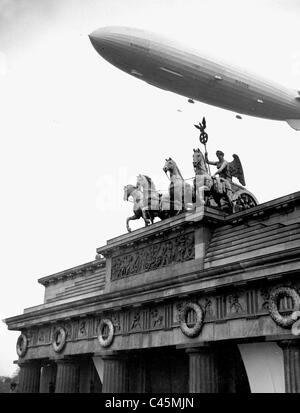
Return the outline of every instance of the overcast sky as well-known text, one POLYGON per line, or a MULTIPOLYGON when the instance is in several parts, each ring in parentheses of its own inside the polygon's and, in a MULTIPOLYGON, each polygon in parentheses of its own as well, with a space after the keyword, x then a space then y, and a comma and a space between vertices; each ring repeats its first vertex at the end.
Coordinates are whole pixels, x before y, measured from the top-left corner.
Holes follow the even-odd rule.
MULTIPOLYGON (((89 42, 88 34, 97 28, 110 25, 123 25, 151 30, 228 61, 295 89, 300 89, 300 46, 299 42, 300 0, 105 0, 0 0, 0 171, 1 183, 0 228, 2 283, 0 302, 0 319, 21 314, 24 308, 42 303, 44 290, 37 282, 38 278, 93 260, 96 248, 106 243, 108 239, 126 232, 125 219, 132 214, 132 204, 123 201, 123 185, 134 184, 139 173, 150 175, 158 189, 167 190, 168 182, 162 170, 165 158, 171 156, 178 164, 185 179, 193 176, 192 150, 199 146, 198 133, 192 125, 206 116, 209 136, 208 149, 212 159, 215 149, 224 150, 226 159, 231 160, 231 154, 238 153, 243 164, 247 186, 261 203, 299 190, 299 165, 300 135, 285 123, 246 117, 237 121, 234 113, 199 103, 191 106, 185 98, 157 89, 118 70, 100 57, 89 42)), ((12 362, 16 357, 15 345, 19 332, 8 332, 5 325, 0 323, 0 375, 10 374, 16 369, 12 362)), ((142 221, 132 224, 133 229, 142 226, 142 221)))

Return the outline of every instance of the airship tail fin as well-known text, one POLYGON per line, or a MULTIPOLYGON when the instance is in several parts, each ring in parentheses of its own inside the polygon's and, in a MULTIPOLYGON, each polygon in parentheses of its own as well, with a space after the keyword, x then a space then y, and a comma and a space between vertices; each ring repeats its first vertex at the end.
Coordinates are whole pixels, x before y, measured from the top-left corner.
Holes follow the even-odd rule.
POLYGON ((286 121, 289 125, 289 126, 298 131, 300 131, 300 119, 287 119, 286 121))

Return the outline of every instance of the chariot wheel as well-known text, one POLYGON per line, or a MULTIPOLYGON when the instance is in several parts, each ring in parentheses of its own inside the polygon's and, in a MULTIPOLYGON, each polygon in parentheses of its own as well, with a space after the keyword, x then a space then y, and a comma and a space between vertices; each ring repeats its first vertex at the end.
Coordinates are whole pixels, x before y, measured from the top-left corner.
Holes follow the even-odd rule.
POLYGON ((241 190, 235 193, 234 193, 232 201, 233 201, 234 207, 234 213, 247 210, 258 205, 258 202, 254 195, 249 192, 245 190, 241 190))

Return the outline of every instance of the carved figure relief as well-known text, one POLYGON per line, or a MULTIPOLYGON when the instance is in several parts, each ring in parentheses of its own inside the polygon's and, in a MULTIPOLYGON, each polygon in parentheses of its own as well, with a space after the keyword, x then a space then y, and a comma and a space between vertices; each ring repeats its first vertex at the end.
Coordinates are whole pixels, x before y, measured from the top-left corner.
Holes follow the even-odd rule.
POLYGON ((208 317, 212 317, 213 315, 212 300, 206 298, 205 301, 203 308, 204 308, 205 313, 208 317))
POLYGON ((44 343, 45 341, 45 331, 46 330, 42 329, 40 331, 39 329, 38 338, 38 342, 40 343, 44 343))
POLYGON ((152 270, 169 265, 189 260, 194 258, 194 234, 190 233, 190 234, 181 235, 175 238, 167 240, 163 242, 148 246, 130 253, 120 256, 112 258, 112 266, 111 275, 113 281, 127 276, 152 270))
POLYGON ((267 287, 264 287, 260 289, 260 293, 263 300, 262 307, 263 310, 269 310, 269 303, 270 293, 267 287))
POLYGON ((118 315, 113 315, 111 319, 114 327, 115 331, 118 332, 121 330, 120 319, 118 315))
POLYGON ((239 297, 237 293, 236 293, 229 296, 229 300, 230 308, 231 312, 238 313, 243 312, 243 308, 241 304, 240 305, 239 297))
POLYGON ((84 320, 79 323, 79 334, 78 334, 80 337, 88 335, 87 334, 87 322, 84 320))
POLYGON ((141 322, 140 317, 141 319, 141 313, 138 311, 134 313, 132 321, 130 325, 130 330, 139 329, 141 329, 141 322))
POLYGON ((66 331, 66 338, 69 340, 73 339, 72 338, 72 324, 70 323, 66 323, 64 327, 66 331))
POLYGON ((163 323, 163 316, 157 308, 154 308, 151 312, 151 320, 152 328, 159 327, 161 327, 163 323))
POLYGON ((187 303, 186 301, 181 301, 177 303, 176 304, 176 318, 175 322, 179 322, 180 324, 181 318, 181 314, 184 307, 187 303))

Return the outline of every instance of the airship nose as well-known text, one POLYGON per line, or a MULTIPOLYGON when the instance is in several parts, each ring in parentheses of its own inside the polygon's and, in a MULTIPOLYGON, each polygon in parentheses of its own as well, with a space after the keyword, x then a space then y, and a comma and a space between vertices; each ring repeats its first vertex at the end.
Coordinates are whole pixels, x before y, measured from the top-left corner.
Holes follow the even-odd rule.
POLYGON ((128 48, 130 44, 130 38, 131 40, 130 32, 124 28, 120 27, 108 26, 109 27, 100 28, 92 32, 89 36, 91 42, 96 51, 104 58, 114 64, 118 63, 120 59, 125 58, 128 52, 128 48))
POLYGON ((140 57, 142 53, 145 57, 149 52, 150 41, 145 36, 143 31, 122 26, 109 26, 102 28, 100 28, 92 32, 89 36, 91 42, 96 51, 106 60, 116 66, 125 71, 129 71, 134 70, 136 74, 141 72, 137 66, 143 61, 140 57))
POLYGON ((93 46, 99 54, 103 54, 102 53, 107 45, 109 38, 109 30, 106 28, 101 28, 92 32, 89 36, 91 42, 93 46))

